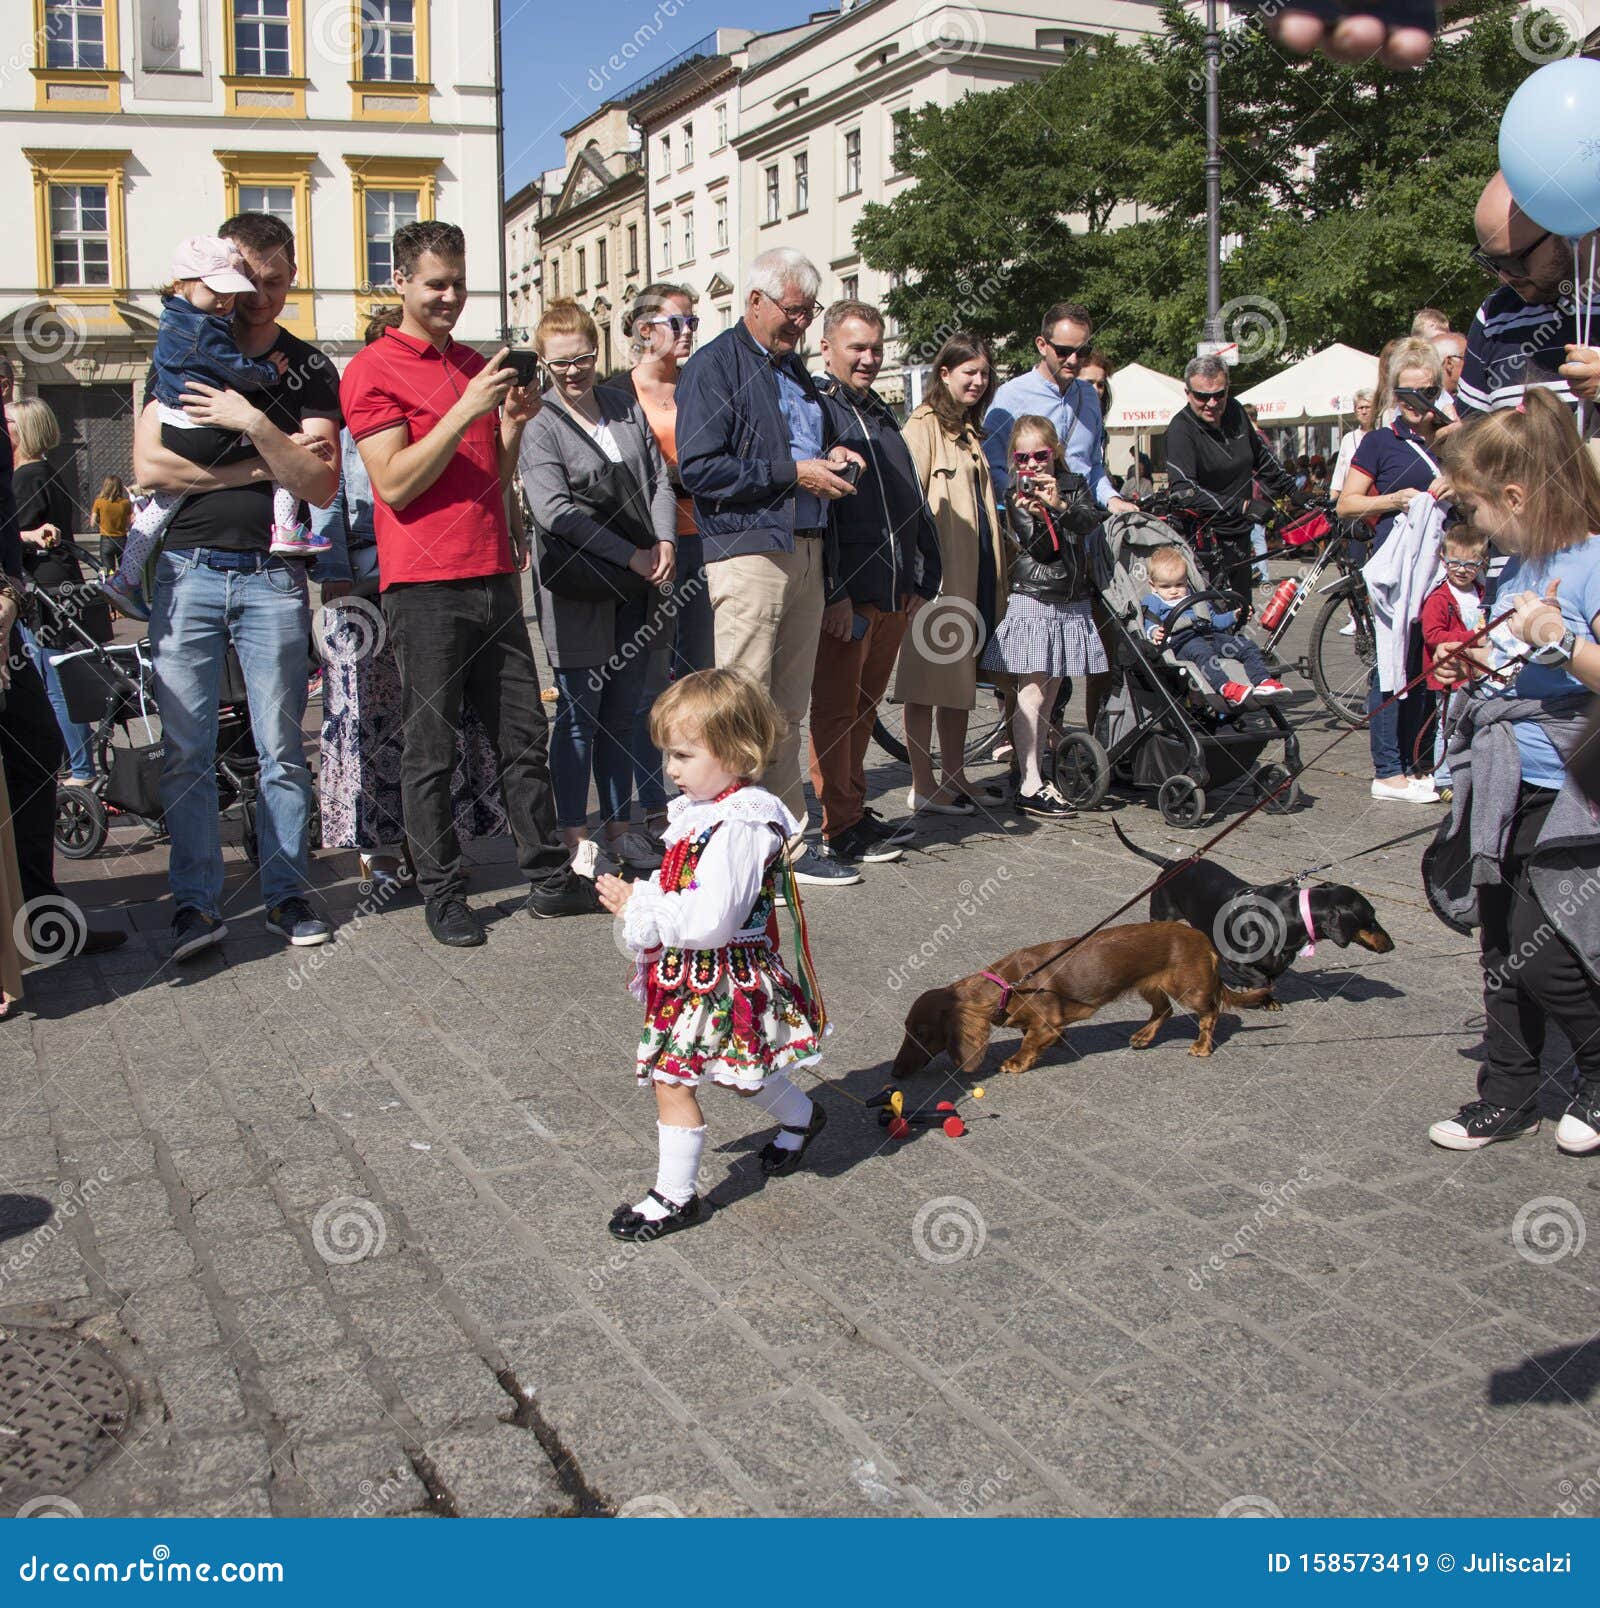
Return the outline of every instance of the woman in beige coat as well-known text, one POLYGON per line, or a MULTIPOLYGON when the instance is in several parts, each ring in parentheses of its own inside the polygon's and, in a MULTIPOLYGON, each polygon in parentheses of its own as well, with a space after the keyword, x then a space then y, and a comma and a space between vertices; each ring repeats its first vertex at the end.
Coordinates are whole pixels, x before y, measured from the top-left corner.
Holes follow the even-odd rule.
POLYGON ((902 644, 892 699, 905 705, 905 728, 912 772, 911 809, 943 814, 972 815, 978 803, 1000 804, 1006 795, 970 782, 963 769, 968 718, 976 703, 978 659, 1004 608, 1009 563, 983 448, 982 421, 996 386, 987 345, 977 337, 957 333, 947 340, 933 362, 930 395, 910 416, 903 431, 937 527, 943 576, 940 595, 918 611, 902 644), (942 776, 936 785, 931 747, 936 716, 942 776))

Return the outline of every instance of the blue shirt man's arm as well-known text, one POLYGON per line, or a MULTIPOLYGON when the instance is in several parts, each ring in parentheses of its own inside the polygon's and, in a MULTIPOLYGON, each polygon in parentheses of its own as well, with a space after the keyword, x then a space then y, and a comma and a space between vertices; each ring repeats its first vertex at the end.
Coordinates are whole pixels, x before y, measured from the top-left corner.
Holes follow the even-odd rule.
POLYGON ((1084 466, 1080 471, 1089 485, 1096 501, 1103 508, 1118 494, 1104 462, 1102 443, 1103 417, 1099 399, 1092 386, 1081 381, 1077 383, 1083 394, 1073 400, 1079 410, 1074 430, 1083 430, 1087 437, 1084 449, 1084 466))
POLYGON ((986 413, 983 423, 985 457, 989 464, 995 499, 997 507, 1003 505, 1009 488, 1009 441, 1015 421, 1009 398, 1003 402, 998 394, 986 413))

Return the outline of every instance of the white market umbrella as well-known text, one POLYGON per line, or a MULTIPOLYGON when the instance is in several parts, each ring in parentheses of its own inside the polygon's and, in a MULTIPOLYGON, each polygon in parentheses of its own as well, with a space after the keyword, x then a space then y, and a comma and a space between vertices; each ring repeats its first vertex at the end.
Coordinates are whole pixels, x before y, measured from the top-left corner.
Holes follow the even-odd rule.
POLYGON ((1355 391, 1377 387, 1377 357, 1337 342, 1304 359, 1237 396, 1241 404, 1255 404, 1261 425, 1287 426, 1339 420, 1353 415, 1355 391))
POLYGON ((1117 369, 1111 380, 1113 404, 1104 422, 1105 428, 1112 433, 1136 432, 1142 434, 1163 432, 1173 417, 1187 403, 1182 381, 1138 363, 1131 363, 1117 369))

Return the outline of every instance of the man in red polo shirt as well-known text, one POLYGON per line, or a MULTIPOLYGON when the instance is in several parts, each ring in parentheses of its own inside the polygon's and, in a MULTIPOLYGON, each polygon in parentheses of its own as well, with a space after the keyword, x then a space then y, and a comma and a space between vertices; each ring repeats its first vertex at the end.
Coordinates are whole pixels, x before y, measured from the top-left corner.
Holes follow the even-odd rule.
POLYGON ((573 874, 557 832, 548 765, 548 730, 513 557, 505 500, 524 427, 539 405, 534 391, 515 387, 515 370, 489 362, 450 336, 466 304, 465 241, 458 226, 431 221, 405 225, 393 237, 394 281, 402 301, 402 321, 352 358, 341 383, 341 408, 371 478, 384 614, 400 667, 404 725, 402 792, 406 832, 430 931, 440 943, 464 947, 483 943, 483 929, 465 901, 466 877, 452 820, 451 786, 463 698, 471 701, 492 742, 520 867, 532 886, 527 909, 542 918, 597 910, 591 885, 573 874))

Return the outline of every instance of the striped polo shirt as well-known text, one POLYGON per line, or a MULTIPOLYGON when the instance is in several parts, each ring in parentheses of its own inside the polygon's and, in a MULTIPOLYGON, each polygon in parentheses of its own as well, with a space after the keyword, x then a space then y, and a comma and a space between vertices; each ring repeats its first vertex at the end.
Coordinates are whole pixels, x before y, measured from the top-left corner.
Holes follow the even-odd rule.
MULTIPOLYGON (((1518 406, 1529 387, 1545 388, 1567 405, 1576 409, 1578 402, 1558 370, 1566 360, 1565 344, 1578 342, 1578 307, 1571 298, 1559 305, 1527 304, 1508 286, 1500 286, 1482 305, 1471 323, 1456 400, 1462 417, 1518 406)), ((1591 291, 1591 318, 1600 332, 1600 295, 1591 291)))

